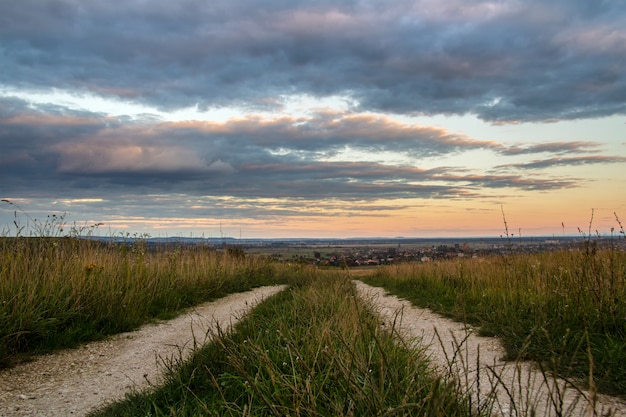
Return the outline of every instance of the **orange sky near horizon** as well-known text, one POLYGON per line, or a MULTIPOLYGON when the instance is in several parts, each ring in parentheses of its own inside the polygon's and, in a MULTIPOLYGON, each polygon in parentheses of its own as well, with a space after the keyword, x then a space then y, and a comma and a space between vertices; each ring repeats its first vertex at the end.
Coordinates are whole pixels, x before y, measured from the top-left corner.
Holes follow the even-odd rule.
POLYGON ((626 212, 626 8, 622 2, 477 0, 391 0, 312 2, 301 1, 248 3, 235 0, 187 0, 183 2, 127 0, 123 3, 26 0, 2 3, 0 39, 0 200, 0 235, 38 234, 51 214, 80 229, 102 234, 263 238, 497 236, 505 234, 504 211, 510 234, 531 236, 594 233, 609 235, 626 212))

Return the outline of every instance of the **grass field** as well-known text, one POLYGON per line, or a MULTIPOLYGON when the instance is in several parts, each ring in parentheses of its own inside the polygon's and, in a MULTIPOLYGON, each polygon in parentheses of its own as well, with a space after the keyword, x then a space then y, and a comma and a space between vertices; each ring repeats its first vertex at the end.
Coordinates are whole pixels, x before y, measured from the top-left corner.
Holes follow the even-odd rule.
POLYGON ((181 364, 172 364, 165 385, 152 392, 130 395, 127 399, 93 415, 98 416, 242 416, 385 416, 408 415, 431 416, 458 416, 479 415, 471 410, 469 401, 456 385, 431 372, 421 351, 401 344, 393 334, 381 330, 377 317, 359 300, 349 278, 311 271, 299 275, 298 284, 266 301, 257 308, 229 334, 218 334, 215 340, 198 351, 191 360, 181 364))
POLYGON ((626 253, 609 248, 599 249, 592 245, 577 251, 567 251, 529 255, 497 256, 480 259, 464 259, 427 263, 414 263, 380 268, 375 275, 363 277, 364 281, 372 285, 381 286, 419 306, 426 307, 460 321, 468 322, 479 327, 481 334, 501 337, 510 359, 532 359, 538 361, 547 371, 554 371, 565 377, 573 378, 601 392, 622 395, 626 392, 626 253))
POLYGON ((219 251, 199 246, 181 246, 149 250, 141 240, 125 244, 106 244, 70 237, 30 237, 10 238, 0 238, 0 258, 2 262, 0 273, 0 363, 6 365, 23 355, 71 346, 111 334, 130 330, 153 319, 170 317, 180 310, 217 297, 263 285, 288 282, 286 267, 266 259, 246 256, 239 251, 219 251))
MULTIPOLYGON (((460 391, 449 375, 433 375, 420 351, 403 344, 394 334, 380 330, 374 313, 356 297, 347 273, 273 261, 271 257, 253 256, 235 248, 218 250, 203 246, 164 246, 150 249, 142 239, 118 243, 105 243, 59 234, 55 228, 41 230, 42 237, 0 237, 0 365, 7 366, 28 355, 71 346, 135 328, 154 319, 171 317, 184 308, 231 293, 269 284, 288 283, 290 289, 262 304, 230 334, 221 334, 186 363, 172 363, 166 386, 111 407, 101 415, 469 415, 476 413, 469 405, 468 394, 460 391)), ((383 287, 417 304, 479 327, 482 334, 500 336, 511 359, 535 359, 547 374, 556 373, 594 391, 622 395, 626 392, 626 252, 617 245, 598 247, 590 236, 578 250, 406 263, 376 268, 374 274, 358 274, 358 279, 383 287)))

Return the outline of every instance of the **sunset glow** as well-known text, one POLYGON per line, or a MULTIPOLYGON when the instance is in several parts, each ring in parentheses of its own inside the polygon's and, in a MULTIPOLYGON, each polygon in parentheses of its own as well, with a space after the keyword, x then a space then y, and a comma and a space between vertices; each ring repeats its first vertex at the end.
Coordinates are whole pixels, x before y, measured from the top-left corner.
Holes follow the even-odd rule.
POLYGON ((66 221, 85 226, 101 223, 99 234, 147 233, 152 236, 311 237, 399 237, 498 236, 505 233, 503 212, 514 235, 574 235, 588 230, 606 235, 626 218, 626 7, 618 2, 461 1, 453 0, 306 2, 151 2, 129 1, 122 4, 100 1, 28 0, 1 4, 0 13, 0 199, 0 229, 6 236, 35 219, 67 213, 66 221))

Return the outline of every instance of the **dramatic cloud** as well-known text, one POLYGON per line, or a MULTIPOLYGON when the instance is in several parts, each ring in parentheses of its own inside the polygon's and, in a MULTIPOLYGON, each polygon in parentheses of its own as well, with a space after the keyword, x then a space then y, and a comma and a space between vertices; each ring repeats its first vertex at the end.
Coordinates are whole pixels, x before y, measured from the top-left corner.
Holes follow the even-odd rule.
MULTIPOLYGON (((321 221, 337 216, 357 230, 361 221, 401 219, 396 228, 419 218, 413 211, 437 204, 432 216, 443 215, 442 207, 455 207, 442 222, 462 218, 468 213, 486 213, 506 200, 529 208, 527 200, 567 198, 570 206, 587 204, 571 196, 584 187, 608 207, 615 193, 606 190, 623 188, 626 157, 616 118, 626 116, 626 9, 622 1, 414 0, 276 1, 129 0, 122 3, 99 0, 6 0, 0 8, 0 196, 25 206, 77 211, 88 220, 106 219, 112 226, 193 229, 193 224, 214 224, 216 219, 235 219, 249 225, 259 221, 288 230, 296 217, 307 234, 321 221)), ((5 220, 16 212, 0 205, 0 218, 5 220)))
POLYGON ((473 114, 493 122, 584 118, 626 113, 626 30, 626 10, 618 0, 589 3, 585 1, 435 1, 431 0, 401 1, 244 2, 187 0, 179 2, 153 1, 148 7, 143 1, 131 0, 121 4, 102 1, 26 0, 3 4, 0 20, 0 85, 36 89, 60 88, 113 96, 148 103, 167 110, 199 104, 200 108, 234 104, 260 108, 275 105, 275 97, 297 93, 315 96, 341 95, 351 97, 362 110, 433 114, 473 114))
MULTIPOLYGON (((81 193, 131 189, 136 193, 173 192, 243 197, 324 198, 362 199, 367 197, 390 198, 462 198, 479 195, 481 188, 532 190, 560 189, 572 186, 573 179, 484 174, 460 167, 419 168, 420 162, 477 150, 502 155, 530 153, 579 153, 590 147, 595 152, 597 144, 585 142, 547 143, 521 148, 508 148, 496 142, 477 140, 465 135, 453 134, 444 129, 397 122, 381 116, 336 113, 295 118, 285 117, 269 120, 254 117, 223 122, 192 122, 170 123, 137 121, 125 123, 119 119, 84 113, 51 113, 30 108, 13 100, 10 110, 0 114, 0 141, 6 144, 2 158, 3 174, 6 179, 5 192, 22 192, 35 188, 52 192, 62 189, 71 194, 72 189, 81 193), (350 152, 358 152, 365 156, 385 151, 413 164, 350 160, 350 152), (343 152, 348 160, 331 160, 343 152), (16 135, 25 139, 15 142, 16 135)), ((558 158, 559 163, 586 161, 616 161, 608 157, 573 159, 558 158)), ((508 167, 539 167, 537 161, 508 167)))

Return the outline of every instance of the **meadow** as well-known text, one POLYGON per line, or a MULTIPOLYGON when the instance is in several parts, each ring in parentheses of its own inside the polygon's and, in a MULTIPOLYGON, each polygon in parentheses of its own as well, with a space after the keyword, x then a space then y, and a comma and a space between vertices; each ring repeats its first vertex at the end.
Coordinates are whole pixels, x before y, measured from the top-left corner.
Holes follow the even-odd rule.
POLYGON ((202 302, 262 285, 288 282, 288 272, 284 266, 263 258, 244 256, 239 250, 218 250, 202 246, 175 246, 150 249, 142 239, 118 243, 105 243, 72 237, 2 237, 0 241, 0 365, 7 365, 31 354, 75 346, 79 343, 100 339, 108 335, 131 330, 152 320, 171 317, 182 310, 202 302))
POLYGON ((535 360, 547 372, 555 373, 596 391, 624 396, 626 392, 626 254, 623 244, 601 248, 591 240, 585 240, 579 249, 537 254, 520 254, 473 259, 461 259, 424 263, 410 263, 380 268, 375 274, 361 278, 367 284, 379 286, 420 306, 477 327, 482 335, 500 337, 507 351, 508 359, 535 360))
MULTIPOLYGON (((144 393, 136 393, 94 415, 295 415, 486 415, 454 381, 455 376, 434 373, 420 348, 406 342, 393 330, 382 330, 374 309, 356 295, 350 270, 323 270, 310 266, 277 262, 270 257, 252 256, 236 248, 215 248, 199 245, 148 246, 141 238, 106 243, 57 232, 38 236, 0 237, 0 365, 11 366, 28 356, 73 346, 135 328, 153 320, 171 318, 185 308, 232 293, 263 285, 288 284, 290 288, 262 303, 231 332, 218 332, 208 344, 198 349, 190 360, 170 362, 165 384, 144 393)), ((501 337, 510 360, 535 360, 546 375, 558 375, 592 391, 624 396, 626 389, 626 255, 622 227, 621 234, 607 246, 600 246, 588 235, 578 249, 534 254, 505 254, 479 258, 402 263, 378 267, 357 277, 365 282, 382 287, 416 304, 477 327, 482 334, 501 337)))
POLYGON ((164 385, 152 391, 132 394, 124 401, 112 405, 92 416, 270 416, 394 416, 398 415, 445 416, 488 415, 472 409, 471 402, 453 381, 434 374, 422 350, 401 343, 394 333, 382 330, 377 316, 359 299, 349 278, 344 274, 320 274, 313 269, 300 273, 297 284, 262 303, 230 333, 217 332, 213 341, 196 351, 191 360, 182 363, 172 362, 164 385))
MULTIPOLYGON (((377 268, 375 273, 321 270, 312 268, 298 269, 290 289, 261 304, 230 333, 218 332, 211 343, 199 349, 191 360, 170 363, 165 384, 152 391, 132 394, 125 400, 98 412, 93 416, 174 415, 264 415, 391 416, 395 415, 446 416, 491 415, 493 404, 487 396, 472 397, 458 382, 456 374, 435 372, 420 345, 409 344, 391 329, 381 330, 381 323, 371 307, 357 296, 350 280, 355 277, 372 284, 383 285, 392 292, 452 317, 477 325, 481 333, 501 337, 511 360, 537 360, 545 378, 563 377, 577 387, 616 395, 623 394, 624 326, 615 315, 624 313, 623 298, 626 257, 622 251, 584 249, 579 252, 564 251, 555 253, 403 264, 377 268), (581 289, 581 281, 566 281, 566 267, 586 267, 604 265, 608 269, 596 269, 593 276, 575 277, 588 283, 581 289), (588 312, 592 305, 597 309, 607 308, 611 314, 588 312), (612 292, 590 293, 610 284, 612 292), (569 304, 576 300, 581 303, 572 313, 569 304), (615 281, 598 282, 601 278, 615 281)), ((569 416, 566 408, 556 402, 550 415, 569 416)))

